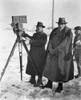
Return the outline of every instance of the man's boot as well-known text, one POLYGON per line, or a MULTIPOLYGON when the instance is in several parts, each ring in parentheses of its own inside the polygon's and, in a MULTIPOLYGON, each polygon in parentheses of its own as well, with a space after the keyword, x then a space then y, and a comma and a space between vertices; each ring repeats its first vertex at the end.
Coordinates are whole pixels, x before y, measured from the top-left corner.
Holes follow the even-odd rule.
POLYGON ((73 77, 78 78, 79 78, 80 74, 80 68, 81 67, 77 66, 78 72, 78 74, 73 77))
POLYGON ((42 76, 38 76, 37 84, 36 82, 34 85, 34 87, 38 87, 42 85, 43 84, 42 81, 42 76))
POLYGON ((59 82, 58 86, 55 91, 55 92, 60 93, 63 89, 63 83, 59 82))
POLYGON ((31 79, 28 81, 32 84, 35 84, 36 83, 35 78, 35 76, 31 76, 31 79))
POLYGON ((40 86, 41 89, 48 88, 52 89, 52 81, 48 80, 47 84, 43 86, 44 85, 40 86))
POLYGON ((81 76, 81 66, 79 64, 78 69, 79 76, 81 76))

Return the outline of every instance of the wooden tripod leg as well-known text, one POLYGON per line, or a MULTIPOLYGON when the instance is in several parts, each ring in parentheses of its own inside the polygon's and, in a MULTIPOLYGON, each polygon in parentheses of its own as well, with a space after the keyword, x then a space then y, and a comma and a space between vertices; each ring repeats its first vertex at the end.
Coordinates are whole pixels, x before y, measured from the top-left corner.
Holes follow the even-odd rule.
POLYGON ((5 72, 9 62, 11 57, 12 57, 14 50, 17 44, 17 40, 18 42, 17 38, 16 40, 11 51, 6 63, 4 68, 1 74, 0 80, 0 82, 5 72))
POLYGON ((19 54, 20 66, 21 79, 22 82, 22 41, 20 41, 19 43, 18 41, 18 46, 19 54))

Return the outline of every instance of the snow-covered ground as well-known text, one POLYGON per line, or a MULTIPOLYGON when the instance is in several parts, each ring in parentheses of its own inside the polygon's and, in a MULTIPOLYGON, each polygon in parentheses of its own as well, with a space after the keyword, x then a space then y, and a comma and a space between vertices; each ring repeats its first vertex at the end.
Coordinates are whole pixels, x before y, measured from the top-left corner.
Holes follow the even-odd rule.
MULTIPOLYGON (((23 79, 21 82, 20 75, 20 70, 19 61, 18 48, 17 46, 14 52, 13 56, 12 56, 10 61, 0 83, 0 100, 81 100, 81 78, 75 79, 74 78, 71 82, 70 80, 69 82, 64 84, 64 89, 61 94, 60 92, 59 94, 54 92, 55 88, 57 87, 57 83, 53 83, 53 89, 47 89, 49 88, 42 89, 34 87, 34 86, 27 82, 30 78, 31 77, 26 74, 25 73, 26 66, 27 62, 27 55, 23 47, 23 79)), ((9 55, 16 38, 12 32, 12 31, 8 33, 8 31, 4 32, 6 33, 5 35, 0 33, 0 40, 1 40, 0 43, 0 78, 1 76, 1 72, 2 72, 5 65, 8 57, 9 55), (1 39, 2 38, 2 41, 1 39)), ((43 76, 43 83, 45 84, 47 81, 43 76)), ((75 64, 75 74, 77 74, 76 63, 75 64)), ((37 77, 36 78, 37 80, 37 77)))

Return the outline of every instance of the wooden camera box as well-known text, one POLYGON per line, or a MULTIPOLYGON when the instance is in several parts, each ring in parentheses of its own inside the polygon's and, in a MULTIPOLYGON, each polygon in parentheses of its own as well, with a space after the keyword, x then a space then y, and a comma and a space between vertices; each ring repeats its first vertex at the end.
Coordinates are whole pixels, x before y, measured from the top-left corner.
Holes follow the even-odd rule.
POLYGON ((23 23, 27 23, 27 17, 25 16, 12 16, 12 22, 18 30, 22 30, 23 28, 23 23))

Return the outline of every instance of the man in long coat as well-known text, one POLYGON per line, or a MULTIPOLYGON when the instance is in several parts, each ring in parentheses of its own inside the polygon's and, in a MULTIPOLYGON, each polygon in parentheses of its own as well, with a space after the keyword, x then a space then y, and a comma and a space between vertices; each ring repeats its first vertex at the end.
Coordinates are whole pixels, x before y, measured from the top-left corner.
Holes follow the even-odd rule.
POLYGON ((53 30, 50 36, 48 47, 48 52, 47 59, 44 71, 43 72, 43 76, 47 78, 48 78, 48 82, 45 86, 41 86, 41 88, 43 88, 47 87, 52 88, 52 82, 55 81, 53 82, 57 82, 59 83, 57 89, 56 88, 55 92, 61 92, 63 89, 63 82, 67 82, 72 79, 73 79, 74 75, 73 59, 72 56, 72 34, 71 29, 66 26, 67 21, 66 23, 65 18, 59 18, 58 22, 56 23, 58 23, 58 27, 53 30))
POLYGON ((43 32, 43 28, 45 28, 45 27, 42 22, 38 22, 36 26, 36 34, 35 32, 31 38, 29 35, 30 41, 30 49, 29 53, 31 57, 31 60, 28 56, 28 62, 27 66, 26 71, 27 74, 31 75, 31 78, 29 82, 32 84, 34 84, 34 86, 40 86, 42 83, 42 74, 45 64, 46 54, 45 45, 47 41, 47 35, 43 32), (37 84, 35 80, 35 75, 38 75, 38 79, 37 84), (33 65, 32 63, 33 61, 33 65))

